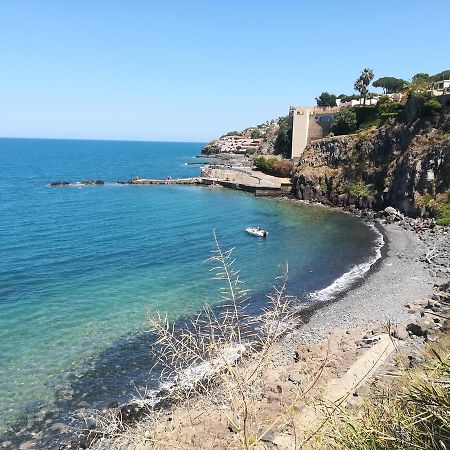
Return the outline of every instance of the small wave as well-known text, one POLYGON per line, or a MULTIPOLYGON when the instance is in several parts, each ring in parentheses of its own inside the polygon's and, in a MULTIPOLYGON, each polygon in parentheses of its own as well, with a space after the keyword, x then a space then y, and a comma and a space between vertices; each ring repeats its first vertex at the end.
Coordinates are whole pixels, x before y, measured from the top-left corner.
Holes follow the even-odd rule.
POLYGON ((341 293, 348 289, 353 284, 357 281, 363 278, 373 265, 377 261, 382 257, 381 250, 384 245, 384 239, 382 234, 373 224, 367 225, 374 230, 378 235, 375 244, 375 255, 365 262, 354 266, 347 272, 338 278, 330 285, 325 288, 314 292, 309 295, 308 298, 313 301, 320 302, 331 300, 341 293))
POLYGON ((132 400, 126 403, 135 403, 141 406, 153 407, 163 399, 168 398, 176 391, 186 392, 189 391, 202 381, 207 379, 224 370, 228 364, 232 364, 241 359, 242 355, 246 353, 247 349, 246 345, 240 344, 236 344, 223 348, 216 357, 202 362, 191 367, 187 367, 181 370, 176 379, 171 379, 164 381, 160 381, 157 388, 153 389, 146 389, 145 393, 139 392, 139 396, 134 395, 132 400))

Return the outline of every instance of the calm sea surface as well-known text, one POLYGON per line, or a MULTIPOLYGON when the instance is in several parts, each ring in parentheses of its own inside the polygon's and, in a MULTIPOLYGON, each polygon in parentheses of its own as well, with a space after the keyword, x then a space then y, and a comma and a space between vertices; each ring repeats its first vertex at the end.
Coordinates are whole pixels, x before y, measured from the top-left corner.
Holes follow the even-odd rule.
POLYGON ((144 177, 184 177, 198 175, 199 167, 185 165, 201 150, 202 144, 180 143, 0 139, 0 434, 21 419, 32 416, 37 409, 57 407, 64 400, 75 405, 82 400, 91 403, 124 398, 138 385, 151 381, 146 335, 146 308, 163 310, 175 319, 194 311, 206 302, 215 303, 218 297, 205 261, 213 248, 212 229, 216 230, 225 247, 233 246, 242 277, 252 291, 254 310, 264 304, 265 295, 288 261, 290 277, 289 290, 301 300, 309 293, 323 289, 354 267, 374 257, 377 234, 352 216, 318 207, 295 204, 287 201, 262 198, 231 190, 191 186, 127 186, 108 184, 101 186, 50 188, 47 183, 56 180, 74 181, 97 177, 110 181, 125 180, 137 175, 144 177), (270 230, 269 238, 264 240, 248 236, 243 230, 251 224, 270 230))

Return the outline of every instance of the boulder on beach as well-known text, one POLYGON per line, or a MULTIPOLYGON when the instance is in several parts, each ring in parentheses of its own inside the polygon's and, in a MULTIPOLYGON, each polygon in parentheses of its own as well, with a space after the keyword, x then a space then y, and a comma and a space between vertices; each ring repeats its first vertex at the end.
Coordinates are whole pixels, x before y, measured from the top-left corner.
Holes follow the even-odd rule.
POLYGON ((403 220, 405 216, 393 207, 389 206, 384 209, 385 214, 389 217, 394 220, 403 220))

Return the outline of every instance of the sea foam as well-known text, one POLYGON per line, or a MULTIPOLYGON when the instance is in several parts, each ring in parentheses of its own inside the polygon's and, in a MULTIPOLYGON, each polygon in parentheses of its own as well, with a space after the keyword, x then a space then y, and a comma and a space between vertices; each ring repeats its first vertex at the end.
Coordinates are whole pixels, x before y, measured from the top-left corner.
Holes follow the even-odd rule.
POLYGON ((335 280, 332 284, 320 290, 318 290, 308 295, 308 299, 314 302, 322 302, 332 300, 352 286, 356 282, 364 278, 364 277, 370 269, 382 256, 381 250, 384 245, 384 238, 382 234, 373 224, 367 225, 374 230, 378 235, 375 242, 374 251, 375 254, 366 261, 362 263, 355 265, 348 271, 335 280))

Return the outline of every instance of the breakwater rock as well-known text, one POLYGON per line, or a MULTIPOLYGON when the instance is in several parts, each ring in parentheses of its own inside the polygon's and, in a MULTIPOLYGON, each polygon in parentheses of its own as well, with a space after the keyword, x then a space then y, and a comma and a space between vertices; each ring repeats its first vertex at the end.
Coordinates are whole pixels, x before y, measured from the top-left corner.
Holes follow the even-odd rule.
POLYGON ((61 187, 75 185, 104 185, 106 181, 99 179, 95 180, 89 179, 89 180, 74 182, 76 183, 72 183, 68 181, 55 181, 50 183, 50 186, 55 187, 61 187))
MULTIPOLYGON (((158 185, 165 184, 163 185, 172 184, 201 184, 202 182, 201 177, 185 178, 179 178, 173 179, 169 177, 162 179, 151 179, 136 177, 130 179, 125 181, 108 182, 108 184, 135 185, 158 185)), ((77 187, 81 186, 85 186, 104 185, 105 181, 101 179, 94 180, 88 179, 90 180, 72 182, 66 181, 54 181, 49 184, 49 186, 54 187, 58 187, 73 186, 77 187)))

